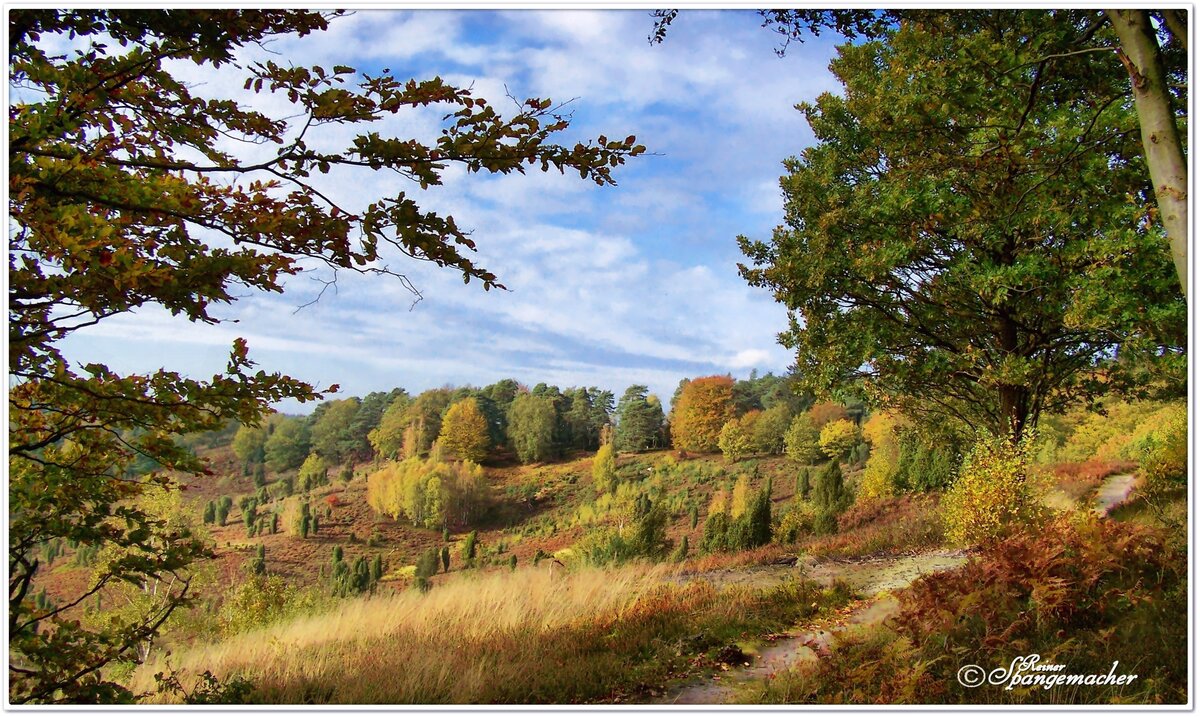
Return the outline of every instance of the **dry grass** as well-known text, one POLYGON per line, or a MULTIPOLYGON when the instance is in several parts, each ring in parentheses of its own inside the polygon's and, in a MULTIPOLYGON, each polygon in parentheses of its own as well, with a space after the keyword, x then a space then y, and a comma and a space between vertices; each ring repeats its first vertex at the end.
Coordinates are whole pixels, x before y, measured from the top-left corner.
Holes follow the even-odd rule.
POLYGON ((250 701, 277 704, 432 704, 569 703, 639 700, 651 695, 669 680, 707 668, 706 652, 736 641, 775 632, 810 617, 845 598, 827 595, 813 583, 790 583, 766 591, 739 586, 722 590, 705 581, 672 585, 677 568, 636 564, 613 570, 550 571, 546 568, 464 575, 422 594, 412 591, 394 596, 347 601, 336 610, 241 634, 223 642, 178 650, 169 660, 142 665, 131 679, 134 692, 152 692, 154 673, 174 667, 185 685, 206 669, 223 679, 239 676, 254 685, 250 701))
POLYGON ((851 558, 906 553, 925 550, 940 546, 943 542, 943 524, 937 511, 938 499, 937 494, 920 494, 875 500, 855 505, 838 518, 839 533, 831 535, 810 538, 799 543, 807 553, 819 557, 851 558))
MULTIPOLYGON (((501 644, 521 634, 551 633, 577 623, 594 621, 601 616, 618 617, 643 597, 659 588, 669 573, 665 567, 638 566, 616 571, 588 570, 553 575, 546 568, 472 575, 444 583, 426 596, 414 590, 386 597, 345 601, 335 612, 307 617, 245 633, 224 641, 177 652, 171 659, 172 666, 195 674, 207 669, 220 676, 241 674, 267 693, 287 702, 304 702, 293 687, 312 683, 330 684, 338 702, 377 701, 362 690, 389 686, 396 701, 422 701, 421 697, 471 695, 471 683, 496 679, 480 669, 488 660, 473 667, 444 652, 455 642, 466 645, 501 644), (388 663, 401 662, 405 668, 376 686, 348 678, 372 662, 388 663)), ((167 667, 157 663, 144 665, 135 676, 134 691, 153 690, 152 674, 167 667)))

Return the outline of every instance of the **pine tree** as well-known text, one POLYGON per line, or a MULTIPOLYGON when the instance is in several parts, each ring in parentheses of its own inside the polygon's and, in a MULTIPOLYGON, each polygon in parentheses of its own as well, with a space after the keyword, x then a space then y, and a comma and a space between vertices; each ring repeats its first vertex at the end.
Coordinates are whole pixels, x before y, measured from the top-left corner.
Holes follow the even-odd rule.
POLYGON ((441 560, 443 567, 443 572, 448 572, 450 564, 450 551, 448 546, 444 546, 441 551, 441 560))

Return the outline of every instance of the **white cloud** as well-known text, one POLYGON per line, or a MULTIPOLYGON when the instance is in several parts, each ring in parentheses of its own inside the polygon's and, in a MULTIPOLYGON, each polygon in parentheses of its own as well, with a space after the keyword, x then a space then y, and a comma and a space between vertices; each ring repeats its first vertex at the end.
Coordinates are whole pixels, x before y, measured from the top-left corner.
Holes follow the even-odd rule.
MULTIPOLYGON (((780 220, 779 161, 812 140, 793 104, 835 85, 824 68, 829 51, 816 43, 793 47, 785 61, 774 56, 772 35, 759 29, 752 14, 686 12, 665 45, 652 47, 644 40, 652 24, 646 12, 511 12, 493 17, 494 36, 469 32, 466 12, 360 12, 333 23, 331 32, 279 43, 271 48, 296 64, 383 66, 421 78, 439 74, 510 111, 504 85, 516 95, 570 99, 577 118, 562 140, 568 144, 603 132, 635 135, 659 156, 637 158, 615 172, 620 186, 600 188, 568 172, 484 177, 451 166, 441 187, 425 193, 399 176, 338 169, 313 181, 352 212, 374 197, 410 191, 426 209, 453 215, 478 243, 477 260, 513 290, 485 293, 476 281, 464 286, 459 273, 393 256, 388 261, 418 284, 427 298, 410 312, 411 296, 393 280, 342 273, 337 292, 294 315, 294 308, 314 298, 321 287, 304 276, 289 279, 285 296, 251 296, 217 312, 240 323, 200 328, 154 312, 108 321, 72 339, 72 350, 83 355, 89 339, 131 367, 170 359, 219 371, 231 338, 245 335, 261 364, 324 385, 337 382, 351 395, 403 385, 414 391, 446 383, 488 383, 511 374, 519 380, 606 386, 619 393, 630 383, 645 383, 667 400, 683 375, 785 369, 791 357, 774 340, 787 314, 766 292, 750 288, 736 273, 735 233, 764 234, 780 220)), ((282 98, 243 92, 212 73, 185 74, 201 93, 226 94, 280 117, 291 112, 282 98)), ((375 128, 384 135, 434 137, 445 107, 390 115, 375 128)), ((312 137, 314 145, 338 151, 362 128, 326 127, 312 137)))

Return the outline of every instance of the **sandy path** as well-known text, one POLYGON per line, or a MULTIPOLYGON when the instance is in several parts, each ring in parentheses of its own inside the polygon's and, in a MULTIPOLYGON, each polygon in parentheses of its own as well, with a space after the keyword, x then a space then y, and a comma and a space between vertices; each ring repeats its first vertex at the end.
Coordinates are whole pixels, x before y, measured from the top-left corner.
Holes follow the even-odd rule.
MULTIPOLYGON (((825 627, 801 626, 786 634, 777 636, 759 651, 749 666, 714 675, 710 680, 688 683, 669 691, 657 702, 661 704, 720 704, 729 701, 736 685, 766 678, 773 674, 789 669, 798 662, 817 660, 837 641, 838 636, 879 624, 897 612, 900 605, 890 591, 906 587, 922 576, 953 569, 967 563, 966 551, 937 550, 913 555, 859 560, 817 562, 809 558, 793 567, 761 566, 740 570, 720 571, 694 576, 689 579, 708 579, 721 585, 738 584, 769 586, 796 577, 805 577, 827 585, 839 579, 850 584, 856 592, 869 598, 840 619, 825 627)), ((1091 502, 1091 509, 1104 516, 1128 499, 1136 484, 1135 475, 1123 474, 1106 477, 1091 502)), ((1073 503, 1064 495, 1067 503, 1073 503)))
MULTIPOLYGON (((894 597, 885 594, 877 599, 863 601, 849 612, 825 627, 805 626, 776 637, 758 652, 750 666, 716 675, 710 680, 685 684, 668 691, 658 702, 664 704, 710 704, 727 702, 736 684, 764 678, 803 660, 816 660, 844 632, 878 624, 895 613, 899 606, 894 597)), ((967 559, 965 551, 937 550, 911 555, 852 561, 801 562, 795 567, 762 566, 756 569, 705 574, 692 579, 714 579, 723 584, 768 585, 801 576, 828 585, 838 580, 846 582, 859 594, 873 597, 880 593, 906 586, 921 576, 952 569, 964 564, 967 559)))

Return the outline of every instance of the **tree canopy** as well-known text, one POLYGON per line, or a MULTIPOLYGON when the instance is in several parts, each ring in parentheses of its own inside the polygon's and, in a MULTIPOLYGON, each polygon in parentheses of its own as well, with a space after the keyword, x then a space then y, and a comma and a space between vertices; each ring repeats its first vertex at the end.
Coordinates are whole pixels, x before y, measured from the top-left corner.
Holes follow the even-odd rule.
POLYGON ((438 184, 452 164, 474 173, 508 174, 536 170, 570 170, 599 186, 614 184, 612 170, 645 150, 631 137, 559 145, 553 141, 569 124, 551 99, 528 98, 509 117, 470 91, 438 79, 420 80, 267 60, 251 64, 238 61, 244 48, 282 36, 323 31, 339 13, 268 10, 88 10, 17 9, 10 12, 9 237, 10 509, 10 699, 15 703, 128 698, 98 670, 153 633, 173 608, 191 598, 185 566, 206 552, 187 532, 170 532, 135 505, 145 483, 172 485, 163 471, 138 482, 121 480, 134 457, 148 457, 164 469, 202 475, 206 466, 171 437, 221 427, 232 418, 253 426, 273 401, 318 399, 323 393, 305 382, 255 369, 244 340, 235 340, 225 371, 203 381, 165 369, 146 375, 121 375, 99 363, 69 364, 57 346, 75 330, 152 305, 196 323, 220 323, 218 308, 248 291, 282 292, 284 279, 312 266, 392 277, 420 296, 395 263, 421 259, 453 270, 488 289, 502 286, 499 278, 471 258, 476 240, 450 216, 423 209, 413 192, 366 198, 361 207, 340 206, 323 193, 313 178, 337 168, 368 178, 381 170, 404 177, 416 192, 438 184), (161 610, 112 629, 90 631, 32 603, 28 591, 39 569, 34 550, 55 537, 90 545, 147 546, 96 577, 80 601, 108 582, 171 574, 179 577, 161 610), (173 62, 220 69, 223 84, 241 86, 283 109, 272 115, 224 97, 202 98, 175 74, 173 62), (425 106, 445 108, 442 134, 431 144, 388 134, 380 120, 425 106), (320 151, 317 137, 334 125, 355 130, 342 148, 320 151), (250 148, 276 148, 265 159, 242 160, 250 148))
POLYGON ((802 107, 819 143, 785 165, 786 224, 767 242, 738 239, 753 265, 741 269, 751 284, 770 288, 791 313, 791 326, 781 339, 797 352, 797 371, 813 389, 826 390, 864 380, 864 388, 877 402, 945 416, 993 433, 1016 437, 1043 412, 1140 384, 1147 364, 1181 368, 1186 311, 1159 226, 1149 219, 1152 195, 1137 140, 1137 123, 1119 69, 1096 65, 1081 57, 1061 57, 1053 82, 1038 73, 1038 59, 1060 46, 1070 26, 1047 32, 1039 13, 1029 12, 971 14, 973 33, 962 32, 959 15, 933 14, 924 22, 907 21, 875 41, 841 47, 831 67, 846 89, 844 96, 828 94, 802 107))
POLYGON ((718 450, 719 436, 722 429, 735 414, 733 389, 734 381, 730 376, 711 376, 693 379, 683 386, 678 399, 672 407, 671 418, 671 436, 675 447, 685 451, 712 452, 718 450))

